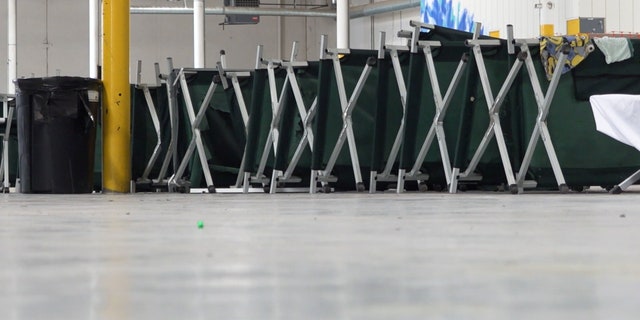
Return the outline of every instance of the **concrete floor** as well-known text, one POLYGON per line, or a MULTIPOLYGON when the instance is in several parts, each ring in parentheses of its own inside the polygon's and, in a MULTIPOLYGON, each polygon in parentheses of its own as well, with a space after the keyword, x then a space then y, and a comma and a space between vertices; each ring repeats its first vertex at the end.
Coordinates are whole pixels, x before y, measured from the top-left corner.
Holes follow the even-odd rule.
POLYGON ((555 193, 512 195, 505 193, 439 193, 375 194, 277 194, 224 195, 196 194, 75 195, 0 195, 0 319, 417 319, 637 319, 640 315, 640 191, 615 195, 593 192, 563 195, 555 193), (197 222, 203 220, 204 228, 198 229, 197 222))

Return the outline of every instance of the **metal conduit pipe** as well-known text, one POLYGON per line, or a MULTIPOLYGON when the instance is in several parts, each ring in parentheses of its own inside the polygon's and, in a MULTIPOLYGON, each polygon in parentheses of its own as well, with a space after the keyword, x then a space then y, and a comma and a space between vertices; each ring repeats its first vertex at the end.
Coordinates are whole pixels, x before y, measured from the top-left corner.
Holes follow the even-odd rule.
POLYGON ((360 18, 363 17, 392 12, 411 8, 420 7, 420 0, 388 0, 390 1, 379 2, 371 4, 349 7, 349 15, 350 19, 360 18))
POLYGON ((89 5, 89 77, 94 78, 98 78, 98 69, 100 53, 100 46, 99 42, 100 32, 100 10, 99 8, 100 0, 90 0, 89 5))
MULTIPOLYGON (((262 8, 257 7, 215 7, 211 8, 205 8, 205 15, 215 15, 238 14, 268 16, 296 16, 315 17, 336 18, 336 12, 331 9, 317 9, 315 10, 301 9, 262 8)), ((418 7, 420 6, 420 0, 390 0, 382 2, 357 6, 353 6, 349 8, 349 17, 352 19, 396 11, 418 7)), ((193 8, 175 7, 131 7, 130 14, 193 14, 193 8)))
MULTIPOLYGON (((320 17, 335 18, 335 12, 326 9, 314 10, 281 9, 269 8, 238 7, 216 7, 212 8, 205 8, 205 15, 216 15, 239 14, 249 15, 272 16, 307 16, 320 17)), ((171 7, 132 7, 130 13, 133 14, 193 14, 193 8, 171 7)))
POLYGON ((17 0, 8 0, 7 36, 8 49, 7 58, 7 94, 15 94, 15 85, 13 82, 17 77, 17 0))

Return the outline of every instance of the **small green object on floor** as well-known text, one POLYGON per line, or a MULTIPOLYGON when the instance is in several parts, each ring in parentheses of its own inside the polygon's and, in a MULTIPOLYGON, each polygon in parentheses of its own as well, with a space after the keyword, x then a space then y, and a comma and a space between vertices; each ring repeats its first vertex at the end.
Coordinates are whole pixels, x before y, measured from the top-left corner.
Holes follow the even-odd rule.
POLYGON ((201 229, 205 226, 204 225, 203 221, 198 221, 197 224, 198 228, 201 229))

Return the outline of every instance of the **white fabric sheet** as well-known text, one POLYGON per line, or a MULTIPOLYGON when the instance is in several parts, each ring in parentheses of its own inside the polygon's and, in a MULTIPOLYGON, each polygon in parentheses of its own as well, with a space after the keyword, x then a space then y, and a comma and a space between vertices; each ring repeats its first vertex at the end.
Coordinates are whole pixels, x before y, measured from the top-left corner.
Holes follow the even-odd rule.
POLYGON ((590 101, 594 116, 597 130, 621 142, 634 147, 640 151, 640 95, 607 94, 609 95, 595 95, 590 97, 590 101))

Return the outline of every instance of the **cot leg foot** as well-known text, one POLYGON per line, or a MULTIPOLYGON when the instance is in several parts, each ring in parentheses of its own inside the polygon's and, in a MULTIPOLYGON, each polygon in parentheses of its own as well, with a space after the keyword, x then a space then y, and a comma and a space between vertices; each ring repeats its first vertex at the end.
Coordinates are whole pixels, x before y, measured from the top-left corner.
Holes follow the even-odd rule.
POLYGON ((613 187, 609 192, 612 194, 621 194, 623 191, 621 187, 617 185, 613 187))
POLYGON ((559 186, 559 191, 564 194, 564 193, 568 193, 570 189, 569 188, 566 184, 562 184, 560 185, 559 186))

